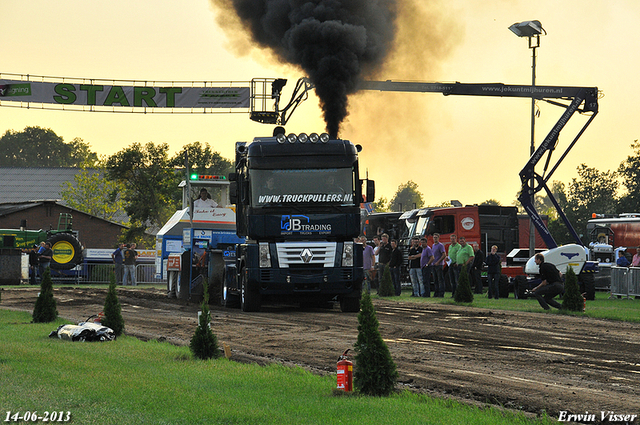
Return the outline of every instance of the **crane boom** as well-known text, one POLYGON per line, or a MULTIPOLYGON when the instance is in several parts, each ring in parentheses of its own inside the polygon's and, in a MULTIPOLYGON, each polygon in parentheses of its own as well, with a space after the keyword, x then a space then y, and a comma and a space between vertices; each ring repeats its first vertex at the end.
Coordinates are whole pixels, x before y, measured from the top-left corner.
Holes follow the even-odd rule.
POLYGON ((518 198, 543 239, 550 249, 558 246, 551 234, 533 205, 533 195, 544 188, 563 221, 578 244, 583 245, 579 236, 563 212, 548 186, 547 183, 554 172, 598 113, 598 87, 509 85, 501 83, 469 83, 409 82, 408 81, 360 81, 359 90, 369 90, 403 92, 441 93, 446 96, 457 95, 502 97, 520 97, 544 100, 553 105, 564 107, 565 111, 524 166, 519 175, 522 183, 522 187, 518 198), (570 119, 576 112, 592 114, 548 174, 546 173, 552 153, 556 146, 560 133, 570 119), (544 176, 536 173, 535 167, 545 154, 549 155, 546 160, 544 176), (566 104, 558 100, 565 100, 566 104))

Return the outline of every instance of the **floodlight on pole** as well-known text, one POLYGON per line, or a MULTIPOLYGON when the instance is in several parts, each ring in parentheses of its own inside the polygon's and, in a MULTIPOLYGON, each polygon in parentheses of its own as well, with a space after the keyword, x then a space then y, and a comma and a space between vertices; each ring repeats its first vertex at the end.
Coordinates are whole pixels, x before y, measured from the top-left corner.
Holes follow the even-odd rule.
MULTIPOLYGON (((515 23, 509 27, 509 30, 519 37, 528 37, 529 49, 532 49, 532 87, 535 87, 536 75, 536 50, 540 45, 540 35, 547 34, 539 20, 533 20, 531 21, 524 21, 519 23, 515 23)), ((535 98, 531 99, 531 133, 530 154, 533 155, 535 151, 535 98)), ((529 253, 532 258, 535 254, 535 227, 532 221, 530 221, 529 248, 529 253)), ((531 187, 534 187, 534 183, 532 180, 531 187)), ((530 195, 533 199, 533 194, 530 195)))
POLYGON ((542 35, 543 33, 546 34, 546 33, 539 20, 535 20, 531 21, 526 21, 519 23, 515 23, 508 28, 515 34, 520 37, 530 37, 542 35))

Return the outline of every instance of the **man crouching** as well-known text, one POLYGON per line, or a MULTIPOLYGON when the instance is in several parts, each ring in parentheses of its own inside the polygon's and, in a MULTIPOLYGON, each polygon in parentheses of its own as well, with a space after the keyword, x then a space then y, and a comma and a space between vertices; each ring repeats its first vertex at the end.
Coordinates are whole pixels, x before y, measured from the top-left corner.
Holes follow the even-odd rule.
POLYGON ((540 253, 535 255, 535 261, 539 268, 539 272, 542 282, 531 291, 531 295, 535 296, 542 308, 546 310, 550 309, 549 305, 559 309, 563 306, 552 298, 564 293, 564 285, 562 281, 561 274, 557 268, 553 264, 545 262, 544 256, 540 253))

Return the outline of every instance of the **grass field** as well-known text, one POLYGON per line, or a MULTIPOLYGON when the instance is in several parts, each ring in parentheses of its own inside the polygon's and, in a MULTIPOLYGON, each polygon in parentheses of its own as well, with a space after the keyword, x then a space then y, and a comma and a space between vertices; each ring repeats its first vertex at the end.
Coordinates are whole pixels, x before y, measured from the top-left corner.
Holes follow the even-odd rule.
POLYGON ((48 338, 48 334, 64 322, 33 324, 28 313, 2 310, 0 305, 0 422, 11 418, 15 413, 36 412, 41 416, 48 412, 69 412, 71 423, 80 424, 389 424, 537 424, 553 422, 549 417, 531 418, 489 407, 483 408, 471 407, 454 402, 405 392, 386 398, 334 395, 335 376, 316 376, 298 368, 293 369, 275 365, 266 367, 236 363, 225 359, 206 361, 194 360, 187 348, 153 341, 144 342, 131 337, 122 337, 112 343, 76 343, 48 338))
MULTIPOLYGON (((509 298, 496 299, 488 299, 485 291, 483 295, 475 294, 473 303, 465 305, 481 308, 503 310, 536 312, 544 314, 566 314, 604 319, 634 322, 640 322, 640 300, 621 298, 617 298, 609 299, 610 294, 607 292, 596 292, 596 299, 593 301, 587 301, 585 312, 574 313, 552 309, 547 312, 542 309, 535 298, 521 299, 515 299, 511 293, 509 298)), ((404 290, 400 297, 390 297, 385 299, 395 300, 400 299, 407 302, 426 303, 433 303, 456 304, 450 297, 450 293, 447 293, 445 298, 421 298, 411 297, 411 291, 404 290)), ((375 294, 372 298, 378 298, 375 294)))

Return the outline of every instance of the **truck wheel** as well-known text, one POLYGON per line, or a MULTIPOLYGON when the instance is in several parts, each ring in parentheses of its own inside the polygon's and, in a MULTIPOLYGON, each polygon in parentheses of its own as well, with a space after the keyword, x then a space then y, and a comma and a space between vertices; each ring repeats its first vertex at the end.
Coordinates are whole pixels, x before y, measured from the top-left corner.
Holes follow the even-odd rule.
POLYGON ((229 284, 227 275, 226 270, 223 274, 223 280, 220 297, 221 301, 221 306, 229 308, 236 308, 240 306, 238 295, 230 292, 229 284))
POLYGON ((508 298, 509 294, 509 279, 507 275, 501 274, 499 278, 498 286, 499 296, 501 298, 508 298))
POLYGON ((82 246, 76 237, 69 233, 59 233, 52 236, 47 242, 51 244, 51 248, 53 252, 52 260, 50 266, 52 269, 65 270, 73 269, 77 265, 82 262, 82 246))
POLYGON ((525 290, 529 288, 528 287, 527 277, 523 275, 519 275, 515 277, 515 281, 514 294, 517 299, 526 299, 528 295, 525 295, 525 290))
POLYGON ((224 269, 225 265, 221 253, 211 253, 210 257, 208 273, 209 275, 209 284, 208 288, 209 298, 209 304, 217 304, 221 302, 220 295, 222 291, 224 269))
POLYGON ((586 300, 595 300, 595 277, 593 273, 586 273, 579 275, 580 292, 583 293, 586 300))
POLYGON ((350 296, 348 297, 340 297, 340 306, 342 313, 360 312, 360 296, 350 296))
POLYGON ((241 271, 241 310, 245 312, 255 312, 260 310, 261 306, 261 298, 259 292, 252 288, 249 288, 247 274, 244 268, 241 271))
POLYGON ((178 294, 177 287, 178 282, 180 273, 176 271, 168 271, 167 282, 167 296, 170 298, 177 298, 178 294))

